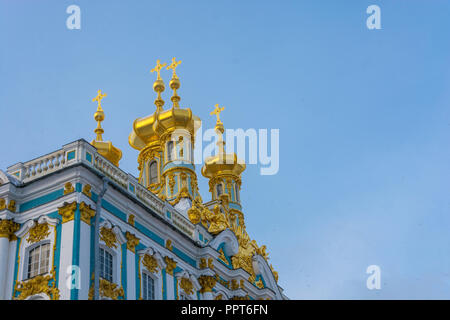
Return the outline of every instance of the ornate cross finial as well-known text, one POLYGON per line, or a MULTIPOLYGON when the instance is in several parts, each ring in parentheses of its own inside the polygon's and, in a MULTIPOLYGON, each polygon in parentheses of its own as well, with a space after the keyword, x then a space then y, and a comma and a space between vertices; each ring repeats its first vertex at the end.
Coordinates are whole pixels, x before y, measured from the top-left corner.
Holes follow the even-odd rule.
POLYGON ((181 61, 176 61, 176 59, 174 56, 172 59, 172 63, 167 67, 167 71, 168 70, 172 69, 173 71, 173 78, 177 78, 176 71, 177 66, 183 61, 179 60, 181 61))
POLYGON ((214 113, 217 117, 217 123, 222 123, 220 119, 220 114, 223 110, 224 112, 225 107, 220 108, 218 103, 217 105, 216 103, 215 108, 210 114, 210 115, 214 115, 214 113))
POLYGON ((107 96, 106 92, 104 95, 103 93, 102 95, 101 90, 98 90, 98 93, 96 97, 92 100, 93 102, 97 101, 98 103, 98 109, 101 109, 101 100, 107 96))
POLYGON ((152 73, 156 71, 157 73, 157 80, 161 80, 160 73, 161 69, 166 66, 166 63, 161 64, 159 58, 156 63, 156 66, 152 69, 151 70, 152 73))

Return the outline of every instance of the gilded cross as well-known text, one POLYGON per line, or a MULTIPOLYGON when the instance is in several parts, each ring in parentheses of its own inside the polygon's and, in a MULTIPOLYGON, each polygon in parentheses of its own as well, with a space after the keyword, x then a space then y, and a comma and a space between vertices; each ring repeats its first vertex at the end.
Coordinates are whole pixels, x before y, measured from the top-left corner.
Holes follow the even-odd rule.
POLYGON ((101 93, 101 90, 98 90, 98 93, 96 97, 92 100, 93 102, 96 101, 98 102, 98 108, 101 109, 101 100, 108 95, 106 93, 104 94, 101 93))
POLYGON ((173 78, 177 78, 176 71, 177 66, 180 64, 181 64, 181 59, 180 61, 176 61, 176 57, 172 58, 172 63, 167 67, 167 71, 168 70, 172 69, 173 71, 173 78))
POLYGON ((218 104, 217 105, 216 103, 215 108, 210 114, 210 115, 214 115, 214 113, 217 117, 217 123, 221 123, 220 116, 220 114, 223 110, 224 112, 225 107, 220 108, 218 104))
POLYGON ((166 66, 166 63, 160 64, 160 60, 157 60, 156 66, 151 70, 152 73, 156 71, 157 73, 157 80, 161 80, 160 73, 161 69, 166 66))

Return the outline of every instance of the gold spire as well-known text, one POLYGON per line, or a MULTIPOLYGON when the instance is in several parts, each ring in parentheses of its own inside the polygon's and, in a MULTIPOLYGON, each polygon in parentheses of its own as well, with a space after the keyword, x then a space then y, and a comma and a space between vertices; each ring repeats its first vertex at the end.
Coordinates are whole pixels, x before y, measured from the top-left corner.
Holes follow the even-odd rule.
POLYGON ((212 115, 216 115, 217 119, 215 127, 215 130, 218 136, 218 140, 217 145, 219 148, 219 156, 222 158, 225 152, 224 149, 225 143, 223 140, 224 127, 222 122, 220 119, 220 113, 225 110, 225 107, 219 107, 219 104, 215 104, 215 109, 209 114, 212 115))
POLYGON ((157 99, 154 102, 157 108, 158 113, 159 112, 163 110, 162 108, 164 104, 164 100, 161 97, 161 93, 165 90, 165 86, 160 74, 161 69, 166 66, 166 63, 161 64, 159 58, 156 63, 156 65, 152 70, 151 68, 151 73, 156 72, 157 72, 157 78, 153 85, 153 87, 154 91, 158 93, 157 99))
POLYGON ((92 99, 93 102, 97 101, 98 103, 97 111, 95 112, 94 117, 95 121, 97 121, 97 127, 94 131, 96 134, 96 139, 90 143, 97 149, 99 153, 114 164, 114 165, 119 166, 119 162, 122 156, 121 150, 112 145, 113 144, 109 141, 104 142, 102 136, 104 132, 101 126, 101 122, 103 121, 105 117, 104 112, 101 106, 101 100, 107 96, 107 93, 102 94, 101 90, 98 90, 98 93, 96 97, 92 99))
POLYGON ((167 67, 167 71, 168 70, 172 69, 173 71, 172 78, 169 84, 171 89, 173 90, 173 97, 172 95, 171 100, 173 103, 173 107, 175 108, 179 108, 179 104, 180 98, 177 94, 177 90, 180 86, 180 82, 178 77, 176 74, 176 69, 179 64, 181 64, 181 59, 180 61, 176 61, 176 57, 172 58, 172 63, 167 67))
POLYGON ((99 141, 103 141, 102 139, 102 135, 104 131, 101 127, 101 123, 104 119, 104 114, 103 110, 101 106, 101 100, 107 96, 107 94, 102 94, 100 89, 99 91, 98 89, 98 93, 96 97, 92 100, 93 102, 97 101, 98 105, 96 113, 94 114, 94 118, 97 122, 97 128, 93 131, 95 132, 97 136, 96 140, 99 141))

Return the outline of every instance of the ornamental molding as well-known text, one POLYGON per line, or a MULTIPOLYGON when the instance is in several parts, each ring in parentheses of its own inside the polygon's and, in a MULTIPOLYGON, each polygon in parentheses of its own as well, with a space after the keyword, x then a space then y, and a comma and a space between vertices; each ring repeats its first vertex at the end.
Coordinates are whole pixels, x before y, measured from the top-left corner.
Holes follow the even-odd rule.
POLYGON ((226 229, 223 231, 214 238, 209 244, 209 245, 217 251, 218 251, 222 243, 224 243, 223 250, 226 256, 233 256, 237 254, 239 250, 239 243, 237 238, 235 234, 230 229, 226 229))
POLYGON ((189 289, 189 285, 188 285, 186 280, 188 280, 193 285, 192 289, 196 291, 198 291, 202 288, 196 277, 191 273, 185 270, 178 272, 173 276, 179 281, 181 287, 186 294, 191 295, 184 289, 189 289), (182 282, 184 283, 182 287, 182 283, 182 282), (184 285, 186 287, 184 288, 183 288, 184 285), (185 280, 182 279, 187 279, 185 280))
POLYGON ((75 200, 74 202, 68 203, 69 202, 64 202, 63 206, 62 206, 58 208, 58 214, 62 216, 62 223, 67 223, 65 222, 73 221, 75 216, 75 212, 77 207, 77 203, 75 200))
POLYGON ((96 212, 92 207, 84 202, 81 202, 79 208, 81 221, 85 222, 86 224, 90 225, 91 221, 91 219, 95 216, 96 212))
POLYGON ((102 240, 105 244, 107 247, 117 249, 117 247, 127 242, 127 240, 118 226, 114 226, 110 221, 106 220, 105 220, 100 223, 100 240, 102 240))
MULTIPOLYGON (((34 220, 29 220, 23 224, 21 228, 15 233, 16 236, 20 238, 24 237, 32 228, 38 228, 35 226, 40 225, 47 224, 47 226, 54 226, 58 225, 60 221, 58 219, 54 219, 50 218, 44 215, 39 217, 36 221, 34 220)), ((28 242, 30 238, 28 236, 27 240, 28 242)), ((37 235, 35 234, 31 239, 35 236, 37 235)), ((34 242, 29 242, 32 243, 34 242)))
POLYGON ((148 248, 138 251, 138 253, 141 258, 142 263, 150 272, 154 272, 151 270, 155 270, 154 268, 154 264, 152 260, 155 259, 157 263, 157 267, 161 270, 166 268, 168 266, 167 265, 163 258, 161 254, 152 247, 148 247, 148 248), (144 263, 146 255, 147 257, 151 257, 154 259, 147 258, 148 267, 144 263))

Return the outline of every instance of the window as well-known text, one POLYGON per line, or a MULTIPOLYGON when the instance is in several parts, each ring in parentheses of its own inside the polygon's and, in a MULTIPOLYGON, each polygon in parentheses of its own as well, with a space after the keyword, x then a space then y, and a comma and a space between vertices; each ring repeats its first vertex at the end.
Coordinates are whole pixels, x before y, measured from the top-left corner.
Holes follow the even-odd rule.
POLYGON ((47 273, 49 269, 50 257, 50 243, 46 243, 38 246, 34 248, 29 251, 28 261, 27 278, 33 278, 33 277, 47 273))
POLYGON ((109 252, 102 248, 100 248, 100 277, 108 281, 113 282, 113 256, 109 252))
POLYGON ((174 145, 173 141, 169 141, 167 144, 167 155, 168 161, 171 161, 173 156, 173 149, 174 145))
POLYGON ((158 182, 157 161, 152 161, 150 164, 149 168, 150 174, 150 179, 149 177, 150 184, 153 184, 158 182))
POLYGON ((235 198, 237 202, 240 202, 239 194, 239 190, 236 184, 235 186, 235 198))
POLYGON ((146 300, 154 300, 155 298, 154 281, 155 280, 146 273, 143 273, 143 299, 146 300))
POLYGON ((223 187, 221 183, 220 183, 216 185, 216 189, 217 197, 221 197, 220 196, 223 192, 223 187))

